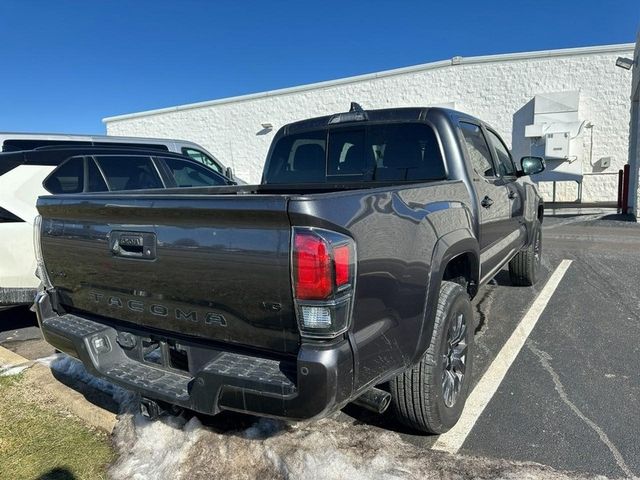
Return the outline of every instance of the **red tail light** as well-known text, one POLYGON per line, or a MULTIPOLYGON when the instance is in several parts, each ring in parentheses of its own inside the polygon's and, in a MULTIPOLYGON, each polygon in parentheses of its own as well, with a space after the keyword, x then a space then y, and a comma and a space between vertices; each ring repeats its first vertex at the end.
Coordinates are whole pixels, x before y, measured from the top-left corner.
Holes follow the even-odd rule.
POLYGON ((292 267, 293 288, 296 305, 296 311, 302 336, 321 338, 332 338, 346 331, 350 325, 352 300, 355 281, 356 260, 355 255, 355 244, 352 238, 332 231, 318 229, 295 227, 293 232, 292 267))
POLYGON ((328 246, 325 240, 310 232, 296 232, 294 239, 295 284, 294 286, 297 298, 307 300, 318 300, 327 298, 332 292, 333 288, 332 282, 331 259, 329 255, 328 246))

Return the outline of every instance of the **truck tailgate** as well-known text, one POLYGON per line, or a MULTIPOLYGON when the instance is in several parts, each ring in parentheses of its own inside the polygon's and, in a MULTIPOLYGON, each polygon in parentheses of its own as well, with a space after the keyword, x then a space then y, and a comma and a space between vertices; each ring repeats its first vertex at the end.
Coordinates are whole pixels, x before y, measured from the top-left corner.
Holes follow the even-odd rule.
POLYGON ((94 195, 40 197, 37 208, 42 216, 42 250, 47 272, 65 310, 145 326, 161 332, 176 332, 183 335, 285 353, 294 353, 298 350, 299 337, 293 306, 289 265, 290 227, 287 211, 287 197, 278 195, 94 195))

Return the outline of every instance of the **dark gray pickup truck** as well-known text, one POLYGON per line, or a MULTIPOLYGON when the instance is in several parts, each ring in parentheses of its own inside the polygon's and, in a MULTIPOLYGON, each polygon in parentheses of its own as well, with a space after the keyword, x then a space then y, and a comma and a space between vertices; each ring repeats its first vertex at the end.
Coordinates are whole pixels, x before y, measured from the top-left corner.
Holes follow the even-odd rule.
POLYGON ((78 194, 41 197, 37 203, 41 217, 36 226, 39 272, 44 288, 35 301, 39 320, 46 341, 83 361, 90 372, 141 394, 143 409, 150 414, 183 408, 211 415, 226 410, 292 419, 322 417, 353 401, 381 413, 390 403, 399 420, 416 429, 442 433, 454 425, 463 409, 470 383, 474 321, 470 300, 507 263, 514 285, 532 285, 540 263, 543 205, 535 187, 526 177, 544 169, 542 158, 525 157, 518 168, 502 140, 488 125, 463 113, 439 108, 405 108, 364 111, 355 103, 349 112, 287 124, 276 134, 267 159, 261 184, 174 190, 78 194))

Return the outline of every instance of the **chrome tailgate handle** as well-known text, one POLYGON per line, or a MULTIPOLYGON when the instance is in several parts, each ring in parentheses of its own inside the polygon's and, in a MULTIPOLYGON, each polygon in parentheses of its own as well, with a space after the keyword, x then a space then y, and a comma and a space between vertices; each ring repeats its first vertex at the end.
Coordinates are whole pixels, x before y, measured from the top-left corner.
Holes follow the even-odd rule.
POLYGON ((152 260, 156 258, 156 237, 155 233, 143 232, 111 231, 109 237, 109 246, 110 250, 114 256, 147 260, 152 260))

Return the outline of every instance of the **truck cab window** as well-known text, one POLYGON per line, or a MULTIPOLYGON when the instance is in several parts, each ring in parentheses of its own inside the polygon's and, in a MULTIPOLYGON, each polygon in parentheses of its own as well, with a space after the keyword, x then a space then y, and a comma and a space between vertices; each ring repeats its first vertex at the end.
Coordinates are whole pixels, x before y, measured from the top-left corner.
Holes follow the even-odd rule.
POLYGON ((326 181, 326 156, 325 152, 327 132, 322 130, 290 135, 278 140, 270 156, 270 160, 265 172, 265 179, 266 183, 284 184, 289 183, 321 183, 326 181))
MULTIPOLYGON (((365 170, 365 135, 365 130, 339 130, 331 133, 329 138, 328 175, 357 175, 362 176, 365 170)), ((367 164, 369 155, 367 155, 367 164)))
POLYGON ((341 182, 346 181, 360 182, 365 181, 432 181, 446 178, 446 171, 436 134, 430 126, 423 123, 402 123, 356 127, 352 126, 333 128, 287 136, 277 141, 267 167, 263 181, 267 183, 323 183, 329 181, 341 182), (325 142, 328 137, 328 148, 325 154, 325 142))
POLYGON ((477 125, 465 122, 460 122, 460 127, 467 149, 472 166, 476 173, 482 177, 495 177, 496 173, 491 158, 491 156, 487 142, 479 126, 477 125))
POLYGON ((372 152, 375 156, 375 171, 374 180, 385 181, 401 181, 405 180, 426 181, 440 180, 446 178, 444 163, 437 138, 431 126, 419 123, 402 123, 373 126, 369 129, 369 141, 370 147, 366 150, 372 152))
POLYGON ((43 185, 46 190, 53 194, 82 193, 84 185, 84 160, 80 157, 76 157, 68 160, 54 170, 50 176, 45 181, 43 185))
POLYGON ((491 130, 487 130, 489 138, 495 150, 499 164, 498 166, 501 176, 515 176, 516 171, 510 152, 498 135, 491 130))
POLYGON ((198 162, 211 168, 217 172, 223 174, 222 169, 218 163, 209 156, 203 152, 199 150, 186 147, 182 147, 182 153, 187 156, 198 162))

